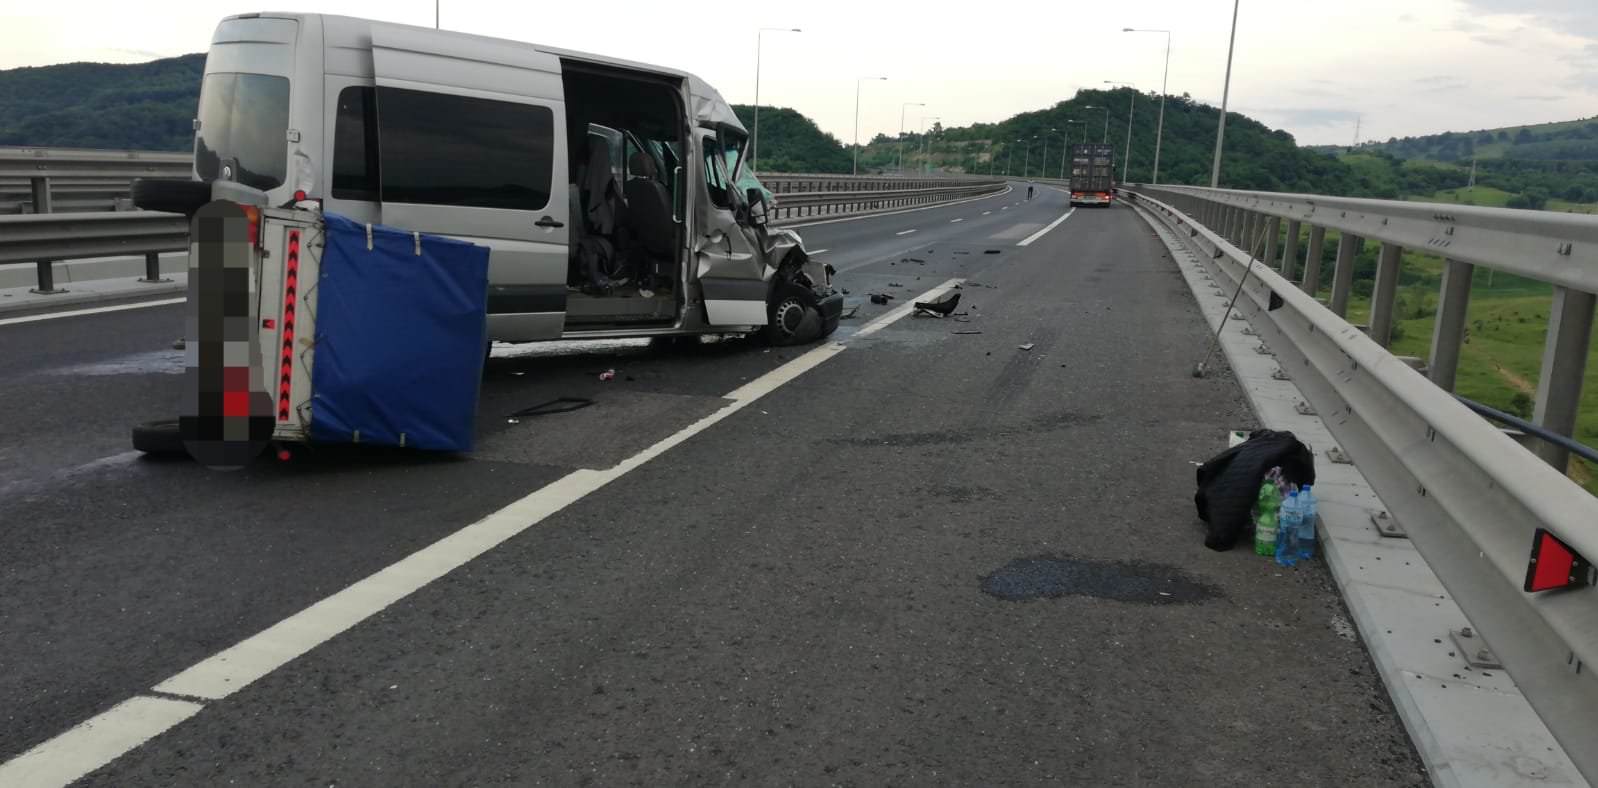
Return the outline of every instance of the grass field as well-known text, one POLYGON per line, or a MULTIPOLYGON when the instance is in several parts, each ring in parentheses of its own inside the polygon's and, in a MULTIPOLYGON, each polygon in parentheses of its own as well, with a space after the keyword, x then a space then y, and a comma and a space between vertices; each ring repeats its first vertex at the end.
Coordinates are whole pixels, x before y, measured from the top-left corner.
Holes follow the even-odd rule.
MULTIPOLYGON (((1473 205, 1485 207, 1505 207, 1512 194, 1492 187, 1477 186, 1471 187, 1438 191, 1431 195, 1406 197, 1409 201, 1432 202, 1473 205)), ((1598 204, 1590 203, 1573 203, 1562 199, 1550 198, 1543 210, 1559 212, 1598 213, 1598 204)))
MULTIPOLYGON (((1467 314, 1466 336, 1456 380, 1456 391, 1462 396, 1529 419, 1532 413, 1551 303, 1551 287, 1538 281, 1478 268, 1473 277, 1471 302, 1467 314)), ((1399 295, 1395 309, 1393 354, 1428 358, 1443 267, 1442 258, 1406 251, 1402 259, 1399 295)), ((1585 444, 1598 447, 1598 341, 1594 341, 1590 349, 1575 438, 1585 444)), ((1350 298, 1348 321, 1357 324, 1369 323, 1370 280, 1356 281, 1355 294, 1350 298)), ((1570 467, 1570 476, 1593 493, 1598 495, 1598 469, 1576 459, 1570 467)), ((1329 301, 1333 262, 1329 257, 1322 262, 1322 301, 1329 301)), ((1333 247, 1338 233, 1327 233, 1328 247, 1333 247)), ((1369 244, 1365 256, 1375 253, 1369 244)))

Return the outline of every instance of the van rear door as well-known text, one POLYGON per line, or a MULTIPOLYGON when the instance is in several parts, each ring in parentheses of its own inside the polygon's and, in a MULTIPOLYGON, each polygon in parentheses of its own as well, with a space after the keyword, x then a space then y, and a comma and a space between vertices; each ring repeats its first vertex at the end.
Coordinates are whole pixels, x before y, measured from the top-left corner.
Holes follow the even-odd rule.
POLYGON ((463 42, 450 35, 373 24, 372 31, 382 222, 393 226, 462 238, 491 247, 488 302, 492 338, 520 342, 560 337, 564 324, 570 224, 564 100, 558 58, 531 49, 475 40, 463 42))

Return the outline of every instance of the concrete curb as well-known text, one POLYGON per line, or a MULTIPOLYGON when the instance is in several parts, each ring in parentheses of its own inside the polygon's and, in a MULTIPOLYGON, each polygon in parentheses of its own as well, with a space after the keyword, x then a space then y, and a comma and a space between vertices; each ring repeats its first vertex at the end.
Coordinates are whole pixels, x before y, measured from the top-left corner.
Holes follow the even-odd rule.
MULTIPOLYGON (((1244 333, 1249 321, 1234 315, 1220 336, 1224 354, 1262 425, 1293 432, 1317 453, 1316 495, 1320 502, 1319 545, 1362 639, 1433 782, 1441 786, 1583 786, 1587 783, 1505 670, 1471 671, 1457 655, 1448 633, 1470 622, 1408 539, 1385 539, 1375 531, 1369 516, 1386 508, 1355 466, 1330 463, 1325 452, 1337 444, 1320 417, 1300 414, 1294 407, 1304 399, 1294 383, 1274 378, 1279 366, 1274 358, 1254 351, 1260 340, 1244 333)), ((1134 204, 1172 253, 1212 331, 1218 329, 1232 294, 1214 295, 1218 277, 1159 221, 1134 204)))
POLYGON ((31 292, 27 287, 0 289, 0 315, 28 312, 46 312, 65 307, 124 301, 131 301, 185 294, 187 289, 187 274, 170 274, 171 282, 155 283, 143 283, 135 279, 99 280, 75 283, 58 283, 66 292, 54 295, 42 295, 31 292))

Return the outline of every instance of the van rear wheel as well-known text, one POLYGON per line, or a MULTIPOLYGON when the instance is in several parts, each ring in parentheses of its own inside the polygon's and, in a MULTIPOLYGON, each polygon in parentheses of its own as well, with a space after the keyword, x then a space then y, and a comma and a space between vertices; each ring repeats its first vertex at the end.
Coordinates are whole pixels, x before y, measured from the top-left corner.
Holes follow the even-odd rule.
POLYGON ((179 455, 187 452, 181 436, 178 419, 166 419, 139 424, 132 428, 132 443, 135 450, 152 455, 179 455))

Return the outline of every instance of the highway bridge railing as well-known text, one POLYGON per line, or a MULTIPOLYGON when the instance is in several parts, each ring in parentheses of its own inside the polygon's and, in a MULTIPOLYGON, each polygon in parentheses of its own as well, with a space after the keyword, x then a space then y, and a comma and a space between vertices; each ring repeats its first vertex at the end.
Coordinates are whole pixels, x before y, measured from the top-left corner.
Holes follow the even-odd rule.
POLYGON ((131 207, 126 202, 131 181, 136 178, 186 178, 192 170, 192 153, 46 148, 0 147, 0 214, 108 211, 131 207))
POLYGON ((1474 266, 1484 266, 1549 283, 1554 289, 1533 422, 1542 429, 1567 437, 1573 430, 1598 288, 1598 217, 1479 207, 1170 186, 1128 185, 1121 193, 1187 242, 1229 296, 1242 284, 1236 306, 1370 484, 1583 774, 1598 782, 1598 748, 1591 747, 1598 722, 1598 589, 1588 585, 1534 594, 1524 590, 1536 534, 1545 529, 1587 558, 1598 558, 1598 500, 1565 475, 1568 446, 1540 440, 1527 449, 1452 395, 1474 266), (1388 352, 1403 248, 1435 253, 1446 260, 1426 373, 1388 352), (1360 240, 1381 244, 1368 327, 1345 321, 1360 240), (1317 301, 1325 232, 1340 232, 1329 303, 1317 301), (1308 249, 1298 240, 1307 227, 1308 249))

